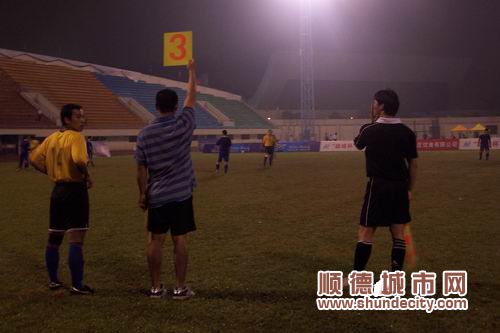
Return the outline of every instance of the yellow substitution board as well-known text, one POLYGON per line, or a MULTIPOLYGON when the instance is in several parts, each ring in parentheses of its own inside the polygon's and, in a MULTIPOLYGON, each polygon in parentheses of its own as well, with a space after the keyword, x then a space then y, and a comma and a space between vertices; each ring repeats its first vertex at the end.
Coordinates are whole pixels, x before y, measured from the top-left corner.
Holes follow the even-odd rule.
POLYGON ((174 32, 164 33, 164 48, 163 63, 165 67, 174 66, 187 65, 192 58, 192 31, 185 31, 183 32, 174 32))

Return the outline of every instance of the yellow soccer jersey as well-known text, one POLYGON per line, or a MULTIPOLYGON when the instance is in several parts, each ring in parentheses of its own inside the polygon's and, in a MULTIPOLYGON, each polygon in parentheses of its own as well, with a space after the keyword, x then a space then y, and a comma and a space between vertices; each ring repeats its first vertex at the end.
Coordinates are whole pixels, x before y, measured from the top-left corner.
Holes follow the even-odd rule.
POLYGON ((86 165, 88 160, 85 137, 79 132, 68 130, 55 132, 45 139, 31 154, 31 160, 45 165, 49 178, 55 182, 77 182, 84 181, 84 175, 77 169, 77 164, 86 165))
POLYGON ((265 147, 271 147, 275 146, 275 145, 277 141, 275 136, 271 134, 267 134, 263 137, 263 141, 262 142, 265 147))
POLYGON ((35 149, 39 146, 40 142, 37 140, 34 139, 30 141, 30 149, 31 151, 35 149))

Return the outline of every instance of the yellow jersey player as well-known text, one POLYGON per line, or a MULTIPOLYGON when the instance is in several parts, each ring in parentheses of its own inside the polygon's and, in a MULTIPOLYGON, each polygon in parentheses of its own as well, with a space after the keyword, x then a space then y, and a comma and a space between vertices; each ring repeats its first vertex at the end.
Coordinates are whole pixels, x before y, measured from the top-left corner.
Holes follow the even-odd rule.
POLYGON ((272 166, 272 164, 274 156, 275 147, 278 141, 272 131, 273 130, 268 130, 267 134, 263 137, 262 143, 264 148, 265 154, 263 164, 265 168, 268 161, 269 161, 269 166, 272 166))
POLYGON ((83 272, 84 268, 83 251, 83 245, 85 234, 89 227, 89 206, 88 189, 93 185, 87 169, 88 158, 85 139, 81 132, 83 128, 85 119, 82 107, 76 104, 67 104, 62 107, 60 117, 64 128, 47 137, 31 154, 31 164, 39 171, 47 175, 55 184, 52 192, 50 206, 50 221, 48 241, 45 252, 46 265, 49 277, 49 288, 53 290, 61 288, 63 285, 58 276, 59 256, 59 248, 66 233, 69 239, 69 255, 68 262, 71 273, 72 283, 70 290, 72 294, 93 294, 93 289, 83 284, 83 272))

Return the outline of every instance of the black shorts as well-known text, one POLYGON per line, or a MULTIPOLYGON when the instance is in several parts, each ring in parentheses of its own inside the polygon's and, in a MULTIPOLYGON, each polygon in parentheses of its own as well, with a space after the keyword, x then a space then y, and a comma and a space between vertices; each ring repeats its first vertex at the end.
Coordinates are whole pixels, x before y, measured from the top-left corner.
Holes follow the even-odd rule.
POLYGON ((484 151, 488 151, 490 150, 488 145, 481 145, 480 147, 480 151, 482 152, 484 151))
POLYGON ((162 234, 166 233, 170 230, 171 236, 176 236, 183 235, 189 232, 196 230, 192 200, 192 196, 188 199, 180 202, 171 202, 157 208, 152 208, 148 209, 148 224, 147 229, 154 234, 162 234))
POLYGON ((366 191, 360 217, 360 225, 368 227, 387 226, 394 224, 404 224, 410 222, 411 218, 409 210, 408 185, 408 181, 400 181, 388 180, 380 178, 370 178, 367 184, 366 191))
POLYGON ((218 163, 220 163, 223 159, 225 162, 229 162, 229 151, 220 151, 219 154, 218 159, 218 163))
POLYGON ((50 222, 49 231, 54 232, 61 232, 73 230, 87 230, 89 227, 89 203, 88 190, 86 184, 82 182, 68 182, 66 183, 56 183, 51 194, 50 211, 50 222))
POLYGON ((270 147, 264 147, 265 151, 266 154, 269 155, 273 155, 274 153, 274 146, 270 147))

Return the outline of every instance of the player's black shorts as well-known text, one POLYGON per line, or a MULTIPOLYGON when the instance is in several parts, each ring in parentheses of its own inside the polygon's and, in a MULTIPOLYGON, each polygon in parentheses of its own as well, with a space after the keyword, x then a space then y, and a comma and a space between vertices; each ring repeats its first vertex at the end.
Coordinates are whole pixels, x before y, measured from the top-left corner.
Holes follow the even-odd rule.
POLYGON ((361 212, 360 225, 369 227, 386 226, 393 224, 404 224, 410 222, 411 218, 409 210, 408 185, 408 181, 388 180, 380 178, 370 178, 367 184, 364 201, 361 212))
POLYGON ((266 146, 265 148, 264 146, 265 152, 268 155, 273 155, 274 153, 274 146, 268 147, 266 146))
POLYGON ((66 182, 64 183, 56 183, 51 194, 50 211, 50 222, 49 231, 58 232, 58 231, 83 230, 87 230, 89 227, 89 203, 88 190, 86 184, 82 182, 66 182))
POLYGON ((147 229, 154 234, 162 234, 166 233, 170 230, 172 236, 176 236, 183 235, 189 232, 196 230, 192 200, 192 196, 188 199, 180 202, 171 202, 157 208, 150 208, 148 211, 148 225, 147 229))
POLYGON ((227 162, 229 162, 229 153, 230 155, 229 151, 220 151, 219 154, 218 159, 218 163, 219 163, 223 160, 227 162))
POLYGON ((486 144, 486 145, 481 144, 480 146, 480 150, 481 152, 484 151, 489 151, 490 149, 489 150, 489 145, 486 144))

